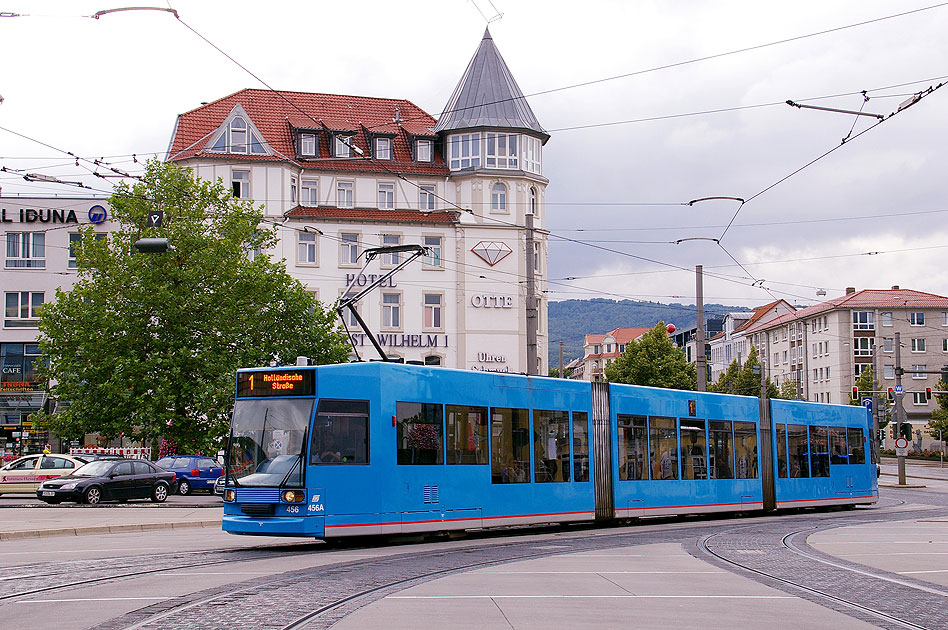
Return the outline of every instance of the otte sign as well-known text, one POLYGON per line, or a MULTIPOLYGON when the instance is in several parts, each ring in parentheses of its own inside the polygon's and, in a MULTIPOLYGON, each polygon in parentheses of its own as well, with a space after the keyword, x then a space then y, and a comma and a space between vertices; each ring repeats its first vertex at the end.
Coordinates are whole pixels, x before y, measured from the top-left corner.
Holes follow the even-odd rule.
POLYGON ((512 296, 477 294, 471 297, 471 305, 476 308, 513 308, 513 300, 512 296))

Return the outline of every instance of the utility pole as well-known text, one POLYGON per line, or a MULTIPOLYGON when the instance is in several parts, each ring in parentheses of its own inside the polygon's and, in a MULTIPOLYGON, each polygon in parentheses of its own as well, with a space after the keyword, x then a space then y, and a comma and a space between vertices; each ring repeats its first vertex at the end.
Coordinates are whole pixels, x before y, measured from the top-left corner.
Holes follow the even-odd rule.
POLYGON ((878 363, 877 358, 877 348, 880 347, 877 343, 873 348, 872 353, 872 372, 873 376, 872 383, 872 424, 871 428, 873 438, 872 442, 874 458, 877 463, 880 461, 879 416, 881 412, 881 406, 878 394, 879 386, 877 367, 878 363))
POLYGON ((697 387, 697 391, 701 392, 705 392, 707 387, 707 361, 705 353, 705 324, 703 312, 703 265, 696 265, 696 304, 697 316, 696 349, 697 387))
MULTIPOLYGON (((903 371, 901 364, 901 352, 900 333, 895 331, 895 372, 896 380, 895 403, 896 427, 896 439, 902 438, 902 425, 904 418, 903 393, 902 381, 903 371)), ((905 460, 905 456, 898 456, 898 485, 906 485, 905 460)))
POLYGON ((526 375, 537 375, 537 345, 538 313, 535 282, 534 221, 534 215, 529 211, 526 215, 526 255, 527 259, 526 290, 526 333, 527 337, 526 360, 526 375))
MULTIPOLYGON (((759 415, 760 413, 761 456, 763 462, 773 462, 772 449, 772 424, 770 410, 770 403, 767 393, 767 375, 760 364, 752 368, 760 377, 759 415)), ((763 510, 768 511, 776 510, 775 495, 775 483, 772 465, 762 467, 761 474, 763 510)))
POLYGON ((564 343, 561 339, 559 342, 559 374, 560 378, 565 378, 564 359, 564 343))

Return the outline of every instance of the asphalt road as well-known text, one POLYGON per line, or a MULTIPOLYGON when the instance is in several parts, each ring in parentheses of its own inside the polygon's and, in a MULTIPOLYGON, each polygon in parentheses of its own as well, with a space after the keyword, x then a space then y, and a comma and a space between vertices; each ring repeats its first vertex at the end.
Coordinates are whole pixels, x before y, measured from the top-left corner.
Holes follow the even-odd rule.
MULTIPOLYGON (((909 627, 944 630, 948 620, 948 475, 938 468, 909 465, 909 477, 924 488, 882 488, 878 506, 841 512, 814 512, 750 518, 649 519, 624 527, 531 529, 441 542, 365 540, 335 546, 313 540, 232 536, 212 527, 0 540, 0 630, 38 626, 59 626, 68 618, 70 629, 161 629, 257 627, 280 628, 323 608, 328 611, 293 627, 385 628, 515 628, 655 626, 708 630, 766 626, 770 630, 825 627, 837 630, 909 627)), ((38 521, 47 516, 80 520, 163 516, 204 520, 220 518, 220 499, 214 495, 172 496, 166 504, 136 503, 123 506, 48 506, 27 495, 0 497, 0 518, 38 521)), ((883 482, 892 482, 893 465, 883 461, 883 482)))

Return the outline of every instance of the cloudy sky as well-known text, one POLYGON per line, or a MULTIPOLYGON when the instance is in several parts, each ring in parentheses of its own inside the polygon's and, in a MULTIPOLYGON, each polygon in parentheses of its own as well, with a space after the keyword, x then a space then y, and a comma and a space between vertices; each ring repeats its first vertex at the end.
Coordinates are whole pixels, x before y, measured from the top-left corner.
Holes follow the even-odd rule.
MULTIPOLYGON (((694 264, 705 266, 705 299, 750 307, 779 297, 803 305, 844 293, 845 287, 884 288, 894 285, 948 295, 948 162, 945 158, 947 86, 890 118, 903 101, 948 79, 948 8, 930 0, 847 0, 782 3, 737 0, 615 1, 437 0, 320 2, 156 1, 154 6, 176 8, 182 20, 163 12, 110 13, 97 20, 82 16, 126 5, 106 1, 0 2, 0 41, 5 66, 0 76, 0 166, 81 181, 107 193, 109 185, 56 149, 136 172, 131 156, 164 155, 176 115, 246 87, 265 87, 196 34, 202 35, 275 89, 407 98, 437 117, 478 45, 488 18, 494 40, 551 138, 544 149, 550 253, 550 299, 606 297, 694 303, 694 264), (789 107, 786 101, 885 115, 883 119, 789 107), (837 146, 836 150, 779 184, 781 180, 837 146), (726 199, 687 203, 704 197, 736 197, 747 203, 726 199)), ((75 195, 77 188, 26 182, 16 173, 0 173, 3 194, 75 195)))

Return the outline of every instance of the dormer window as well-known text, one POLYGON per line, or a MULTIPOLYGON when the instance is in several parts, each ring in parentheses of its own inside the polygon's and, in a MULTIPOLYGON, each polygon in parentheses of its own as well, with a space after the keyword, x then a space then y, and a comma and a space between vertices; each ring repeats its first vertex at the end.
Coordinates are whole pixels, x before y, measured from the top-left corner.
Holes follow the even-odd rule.
POLYGON ((231 121, 230 128, 230 134, 231 138, 230 147, 230 152, 235 153, 245 153, 248 151, 247 142, 247 133, 246 124, 242 118, 236 117, 231 121))
POLYGON ((375 138, 375 156, 377 159, 388 160, 392 160, 392 142, 391 138, 383 137, 375 138))
POLYGON ((309 133, 303 133, 300 137, 300 156, 307 156, 311 157, 316 155, 316 138, 315 134, 309 133))
POLYGON ((207 145, 206 149, 213 152, 264 155, 268 155, 269 151, 258 132, 242 108, 238 105, 231 114, 222 124, 217 133, 207 145))
POLYGON ((351 136, 335 135, 334 138, 334 147, 333 151, 334 157, 346 158, 351 157, 351 136))
POLYGON ((416 150, 415 153, 416 161, 421 162, 432 162, 433 158, 433 144, 431 140, 417 140, 415 146, 416 150))

